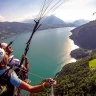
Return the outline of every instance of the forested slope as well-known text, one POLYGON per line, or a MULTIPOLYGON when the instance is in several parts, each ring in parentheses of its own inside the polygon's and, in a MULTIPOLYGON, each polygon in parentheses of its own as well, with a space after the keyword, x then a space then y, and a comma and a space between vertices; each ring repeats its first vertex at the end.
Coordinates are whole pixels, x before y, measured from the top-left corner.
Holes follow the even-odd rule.
POLYGON ((83 25, 80 26, 72 30, 71 29, 72 35, 70 37, 74 42, 75 44, 84 49, 95 49, 96 47, 96 20, 92 21, 83 25))
POLYGON ((96 58, 96 54, 92 54, 94 55, 91 55, 83 59, 76 61, 78 62, 68 64, 63 67, 62 69, 57 75, 55 79, 57 80, 57 85, 55 89, 55 96, 96 96, 96 69, 93 70, 89 68, 89 61, 95 58, 96 58))
MULTIPOLYGON (((57 83, 56 87, 54 87, 54 96, 96 96, 96 69, 90 68, 89 67, 89 61, 90 61, 96 58, 96 53, 93 54, 93 53, 89 56, 87 56, 87 57, 77 61, 78 62, 72 63, 70 63, 64 66, 61 71, 57 73, 54 79, 58 82, 57 83)), ((37 95, 29 95, 32 96, 49 96, 48 93, 50 92, 50 88, 49 90, 39 93, 39 95, 35 94, 37 95)))

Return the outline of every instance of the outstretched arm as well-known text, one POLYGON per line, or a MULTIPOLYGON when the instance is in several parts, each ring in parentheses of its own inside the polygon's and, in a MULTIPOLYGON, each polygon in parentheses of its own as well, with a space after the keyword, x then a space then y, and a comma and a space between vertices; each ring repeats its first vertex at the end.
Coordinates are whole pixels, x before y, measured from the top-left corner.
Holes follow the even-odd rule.
MULTIPOLYGON (((50 81, 54 79, 51 78, 48 78, 48 80, 47 78, 45 82, 43 86, 43 84, 34 86, 32 86, 28 84, 23 81, 21 83, 19 87, 20 88, 30 92, 31 93, 36 93, 41 91, 44 90, 44 86, 45 88, 49 88, 51 85, 50 86, 50 81)), ((56 85, 56 81, 54 81, 53 84, 54 87, 56 85)))
POLYGON ((47 88, 51 87, 51 83, 54 87, 56 85, 56 81, 52 82, 54 80, 51 78, 47 78, 43 84, 38 85, 34 86, 30 85, 18 78, 18 77, 14 71, 11 73, 10 81, 12 85, 20 88, 21 89, 23 89, 30 92, 31 93, 36 93, 41 91, 47 88))

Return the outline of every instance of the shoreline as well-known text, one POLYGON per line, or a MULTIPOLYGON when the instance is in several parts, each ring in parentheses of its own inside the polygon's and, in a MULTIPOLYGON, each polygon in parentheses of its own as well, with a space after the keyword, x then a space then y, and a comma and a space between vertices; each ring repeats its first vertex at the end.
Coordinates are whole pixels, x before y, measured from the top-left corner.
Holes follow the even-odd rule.
MULTIPOLYGON (((49 29, 62 28, 68 28, 70 26, 66 27, 61 27, 63 26, 59 27, 56 27, 43 29, 39 29, 36 31, 48 30, 49 29)), ((8 37, 4 37, 3 39, 0 39, 1 40, 7 39, 13 36, 20 34, 20 33, 17 33, 8 37)), ((23 33, 27 33, 25 32, 21 32, 21 35, 23 33)), ((29 32, 33 32, 31 31, 26 31, 29 32)), ((33 29, 32 28, 32 30, 33 30, 33 29)), ((71 32, 71 31, 70 30, 70 32, 71 32)))
MULTIPOLYGON (((69 37, 73 34, 69 35, 68 39, 71 40, 71 44, 73 44, 71 46, 73 47, 71 51, 69 53, 69 58, 66 62, 66 63, 62 65, 60 70, 56 73, 55 77, 57 77, 60 71, 62 71, 63 67, 70 63, 76 62, 78 59, 76 59, 71 56, 71 52, 76 49, 80 47, 78 46, 74 43, 74 40, 73 40, 69 37)), ((70 33, 71 33, 71 32, 70 31, 70 33)))
POLYGON ((74 49, 72 50, 71 50, 69 54, 70 56, 70 60, 67 61, 69 62, 67 62, 63 65, 62 66, 60 70, 55 74, 54 78, 56 78, 62 70, 66 65, 77 61, 79 59, 76 59, 71 56, 71 52, 74 50, 80 47, 78 46, 74 43, 74 41, 69 37, 71 36, 67 37, 73 42, 74 46, 77 46, 72 48, 74 49))
POLYGON ((76 60, 78 59, 76 59, 71 56, 71 52, 75 50, 76 49, 80 48, 81 47, 74 43, 76 42, 74 40, 70 38, 70 36, 72 36, 72 32, 70 30, 71 35, 70 35, 69 38, 73 43, 75 47, 74 47, 72 51, 71 49, 70 56, 70 57, 76 60))

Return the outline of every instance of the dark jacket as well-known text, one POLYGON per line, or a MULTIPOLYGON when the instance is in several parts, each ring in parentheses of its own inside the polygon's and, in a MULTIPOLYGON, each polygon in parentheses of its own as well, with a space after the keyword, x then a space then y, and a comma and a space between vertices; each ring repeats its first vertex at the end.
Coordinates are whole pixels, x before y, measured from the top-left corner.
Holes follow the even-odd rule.
POLYGON ((2 88, 5 88, 3 93, 2 91, 2 95, 0 91, 0 96, 13 96, 14 94, 14 87, 11 83, 10 80, 11 74, 13 71, 13 69, 10 69, 10 68, 4 72, 0 77, 0 90, 2 90, 2 88))

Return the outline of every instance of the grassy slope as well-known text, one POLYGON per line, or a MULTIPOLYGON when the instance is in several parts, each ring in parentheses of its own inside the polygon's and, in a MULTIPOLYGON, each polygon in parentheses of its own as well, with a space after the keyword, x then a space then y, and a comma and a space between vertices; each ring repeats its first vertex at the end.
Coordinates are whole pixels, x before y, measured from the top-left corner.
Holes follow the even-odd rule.
POLYGON ((96 59, 92 59, 94 60, 89 61, 89 67, 92 68, 96 68, 96 59))

